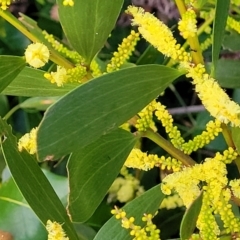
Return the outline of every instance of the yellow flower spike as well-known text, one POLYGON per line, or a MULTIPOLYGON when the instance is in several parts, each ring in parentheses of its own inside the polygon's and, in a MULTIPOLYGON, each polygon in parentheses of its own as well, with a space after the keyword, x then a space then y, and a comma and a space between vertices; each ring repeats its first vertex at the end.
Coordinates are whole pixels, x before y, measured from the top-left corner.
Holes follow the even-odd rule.
POLYGON ((229 187, 230 186, 233 193, 235 197, 240 198, 240 179, 233 179, 235 180, 231 180, 229 183, 229 187))
POLYGON ((136 123, 135 126, 136 127, 138 131, 145 131, 149 128, 156 132, 157 130, 156 125, 155 127, 155 122, 153 120, 153 112, 156 110, 157 104, 155 100, 148 105, 141 111, 138 114, 139 118, 138 118, 136 123))
POLYGON ((189 155, 190 154, 194 151, 199 150, 197 149, 201 148, 209 143, 217 137, 222 130, 221 126, 221 122, 218 120, 213 121, 211 120, 206 126, 206 131, 203 131, 201 134, 194 137, 193 140, 191 140, 187 142, 182 144, 181 149, 184 153, 189 155))
POLYGON ((99 65, 96 60, 93 60, 90 65, 90 68, 93 76, 96 77, 101 76, 103 74, 101 70, 99 65))
POLYGON ((178 28, 180 32, 180 36, 181 34, 183 38, 186 39, 190 37, 194 37, 197 32, 197 25, 196 14, 194 10, 190 8, 191 9, 187 9, 187 11, 182 15, 182 19, 178 22, 178 28))
POLYGON ((21 137, 18 142, 18 149, 20 152, 24 149, 28 151, 32 155, 36 153, 36 142, 37 128, 33 128, 30 132, 31 133, 28 133, 21 137))
POLYGON ((84 64, 85 62, 84 58, 81 56, 75 51, 70 50, 63 45, 63 44, 56 40, 52 34, 48 34, 44 29, 42 32, 46 40, 50 43, 53 48, 67 58, 69 58, 73 63, 78 64, 84 64))
POLYGON ((209 202, 211 201, 209 196, 207 193, 203 195, 203 200, 201 209, 200 213, 198 217, 197 223, 197 227, 200 231, 200 235, 201 239, 208 239, 217 240, 219 239, 218 236, 220 234, 220 230, 217 223, 215 218, 213 214, 213 209, 209 206, 209 202))
POLYGON ((227 20, 227 26, 232 29, 239 33, 240 33, 240 22, 229 16, 227 20))
POLYGON ((142 36, 150 43, 161 52, 168 57, 170 57, 175 60, 186 62, 191 62, 191 58, 190 54, 185 51, 176 41, 170 29, 166 25, 151 14, 145 11, 141 8, 136 7, 132 6, 129 6, 126 12, 133 16, 132 25, 139 25, 138 29, 142 36))
POLYGON ((112 58, 107 66, 107 73, 112 72, 117 70, 129 59, 131 55, 134 50, 138 40, 140 39, 139 37, 139 33, 137 33, 133 30, 132 30, 129 36, 123 39, 122 43, 119 45, 118 50, 119 51, 114 52, 113 56, 112 58))
POLYGON ((181 135, 180 131, 178 130, 176 126, 173 125, 173 119, 171 114, 167 111, 165 106, 158 102, 155 107, 156 109, 155 114, 158 120, 161 121, 161 122, 167 133, 171 141, 171 142, 176 148, 181 149, 182 144, 185 142, 181 135))
POLYGON ((46 225, 46 229, 48 232, 48 240, 69 240, 69 239, 66 235, 62 227, 62 225, 56 222, 52 222, 51 220, 48 220, 46 225))
POLYGON ((50 53, 48 49, 44 44, 40 43, 33 43, 29 45, 26 50, 25 53, 26 62, 31 66, 35 68, 39 68, 44 66, 48 61, 50 56, 50 53))
POLYGON ((63 0, 63 5, 66 6, 74 6, 74 1, 72 0, 63 0))
POLYGON ((209 76, 206 72, 205 67, 201 64, 194 66, 190 64, 186 68, 188 72, 187 77, 191 77, 195 85, 195 89, 199 97, 203 104, 210 114, 221 122, 226 124, 229 123, 233 126, 240 126, 240 106, 229 98, 225 91, 220 87, 216 80, 209 76))
POLYGON ((0 7, 2 10, 6 10, 12 2, 16 1, 14 0, 0 0, 0 7))
POLYGON ((209 36, 206 40, 201 43, 200 46, 201 50, 204 51, 208 49, 212 44, 212 36, 209 36))

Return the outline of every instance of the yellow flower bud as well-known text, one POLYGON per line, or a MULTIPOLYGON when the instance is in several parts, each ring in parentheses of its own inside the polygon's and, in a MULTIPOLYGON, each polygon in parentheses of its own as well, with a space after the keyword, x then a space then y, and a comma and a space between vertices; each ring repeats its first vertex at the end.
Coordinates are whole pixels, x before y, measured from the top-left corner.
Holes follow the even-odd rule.
POLYGON ((47 47, 41 43, 33 43, 29 45, 26 50, 25 53, 26 62, 31 66, 35 68, 39 68, 44 66, 48 61, 50 56, 50 53, 47 47))

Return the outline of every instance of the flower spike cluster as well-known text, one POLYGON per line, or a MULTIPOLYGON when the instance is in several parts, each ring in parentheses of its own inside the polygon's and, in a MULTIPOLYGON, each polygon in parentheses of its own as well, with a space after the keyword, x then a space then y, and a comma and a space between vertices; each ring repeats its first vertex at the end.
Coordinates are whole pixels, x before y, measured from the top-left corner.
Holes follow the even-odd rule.
POLYGON ((171 170, 175 172, 180 171, 182 167, 182 163, 176 159, 174 158, 169 157, 165 157, 163 156, 159 158, 156 154, 148 154, 141 151, 140 149, 134 148, 131 152, 124 164, 126 167, 131 168, 135 168, 147 171, 153 168, 154 167, 159 167, 163 170, 168 169, 166 170, 171 170))
POLYGON ((157 105, 157 103, 154 99, 154 101, 147 105, 143 110, 138 113, 139 118, 138 118, 136 123, 135 126, 138 130, 139 131, 145 131, 149 128, 156 132, 157 130, 156 125, 155 127, 155 122, 153 120, 153 113, 156 109, 157 105))
POLYGON ((114 53, 112 58, 107 66, 107 73, 112 72, 119 69, 129 58, 134 50, 138 40, 140 39, 139 37, 139 33, 138 33, 133 30, 132 30, 129 36, 123 39, 122 43, 119 46, 117 51, 115 52, 114 53))
POLYGON ((121 219, 122 223, 122 227, 130 230, 130 234, 133 238, 133 240, 160 240, 159 233, 160 235, 160 230, 155 227, 157 226, 152 223, 152 220, 154 216, 151 214, 144 214, 143 218, 142 216, 142 221, 145 222, 146 222, 146 226, 142 228, 143 227, 134 224, 135 219, 134 218, 134 217, 127 218, 126 213, 124 210, 118 209, 116 206, 111 212, 114 216, 115 214, 116 219, 121 219))
POLYGON ((129 6, 126 12, 133 16, 132 24, 139 26, 138 29, 142 36, 156 48, 161 52, 168 57, 170 57, 175 60, 186 62, 191 62, 191 58, 190 54, 185 51, 177 42, 169 28, 163 23, 156 18, 150 13, 146 12, 141 8, 136 7, 132 6, 129 6))
POLYGON ((229 97, 219 85, 210 75, 206 73, 205 67, 201 63, 193 67, 190 63, 186 68, 188 72, 187 77, 191 77, 195 85, 195 89, 198 95, 206 109, 210 112, 210 114, 221 122, 226 124, 230 122, 232 126, 240 127, 240 106, 229 98, 229 97))

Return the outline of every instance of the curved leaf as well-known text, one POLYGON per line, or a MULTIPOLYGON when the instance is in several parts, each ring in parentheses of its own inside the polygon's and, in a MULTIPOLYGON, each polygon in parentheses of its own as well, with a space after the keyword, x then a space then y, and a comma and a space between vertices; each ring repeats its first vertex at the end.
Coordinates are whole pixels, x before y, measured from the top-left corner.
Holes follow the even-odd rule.
POLYGON ((26 63, 23 57, 11 56, 6 56, 2 55, 1 57, 0 55, 0 92, 1 92, 13 81, 15 77, 19 74, 26 64, 26 63))
MULTIPOLYGON (((145 213, 149 214, 147 213, 155 214, 165 196, 161 191, 160 186, 161 185, 157 185, 132 201, 124 206, 123 208, 126 212, 127 213, 127 217, 133 217, 137 220, 135 220, 135 224, 143 226, 142 225, 144 224, 141 220, 144 214, 145 213)), ((99 240, 106 239, 106 236, 110 239, 132 240, 132 237, 129 230, 125 229, 121 226, 121 220, 117 220, 114 215, 100 230, 97 234, 94 240, 99 240)))
POLYGON ((198 198, 194 201, 184 214, 183 219, 181 223, 180 230, 180 236, 182 240, 189 239, 193 233, 196 226, 197 219, 201 209, 203 196, 203 192, 202 191, 198 198))
POLYGON ((69 160, 68 167, 69 181, 70 189, 69 204, 68 208, 72 219, 75 222, 85 222, 94 212, 105 196, 112 183, 117 176, 131 150, 135 146, 136 139, 132 134, 121 129, 117 129, 117 130, 101 137, 95 142, 85 147, 74 151, 69 160))
POLYGON ((77 147, 81 146, 83 147, 98 139, 102 135, 104 135, 117 128, 136 114, 155 98, 175 79, 182 74, 177 70, 158 65, 148 65, 146 66, 141 66, 120 70, 111 74, 107 74, 92 80, 80 86, 62 98, 48 109, 39 127, 37 139, 38 151, 38 156, 40 160, 58 158, 73 151, 77 147))
POLYGON ((59 17, 64 31, 69 41, 75 50, 82 56, 86 59, 87 63, 90 63, 93 58, 96 54, 103 46, 106 40, 114 27, 122 6, 123 0, 81 0, 77 0, 72 7, 67 6, 63 6, 63 0, 57 0, 59 8, 59 17))
POLYGON ((52 187, 47 179, 44 175, 37 163, 35 159, 25 151, 20 153, 17 148, 17 144, 16 139, 12 134, 10 126, 4 121, 0 117, 0 136, 2 141, 1 145, 4 157, 4 158, 19 189, 26 200, 35 213, 45 226, 48 219, 53 220, 63 224, 63 228, 70 239, 78 239, 76 233, 63 205, 52 187))

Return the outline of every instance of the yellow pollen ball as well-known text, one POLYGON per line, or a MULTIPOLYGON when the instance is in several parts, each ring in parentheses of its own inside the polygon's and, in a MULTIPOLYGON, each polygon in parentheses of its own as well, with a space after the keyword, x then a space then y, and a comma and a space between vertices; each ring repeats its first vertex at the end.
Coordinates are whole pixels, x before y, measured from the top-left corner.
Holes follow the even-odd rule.
POLYGON ((47 47, 41 43, 33 43, 29 45, 26 50, 25 53, 26 62, 31 66, 35 68, 39 68, 44 66, 48 61, 50 56, 50 53, 47 47))

